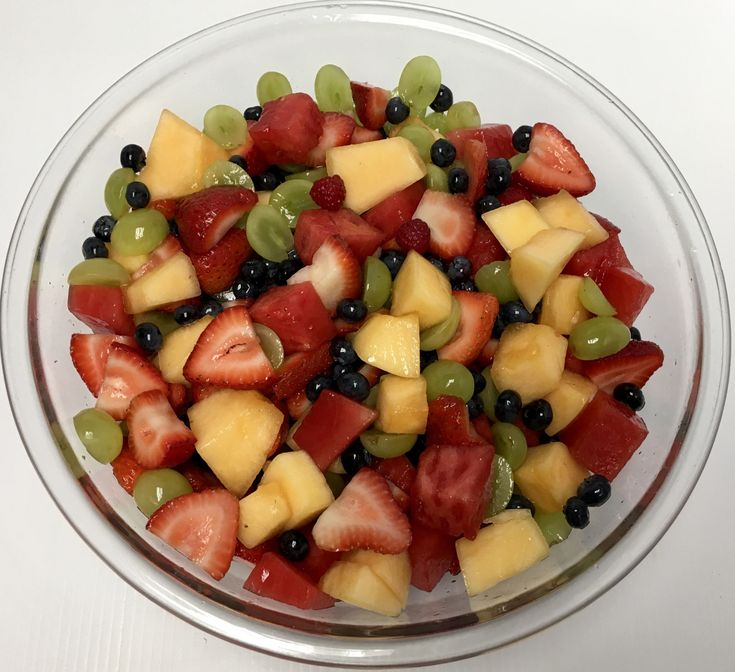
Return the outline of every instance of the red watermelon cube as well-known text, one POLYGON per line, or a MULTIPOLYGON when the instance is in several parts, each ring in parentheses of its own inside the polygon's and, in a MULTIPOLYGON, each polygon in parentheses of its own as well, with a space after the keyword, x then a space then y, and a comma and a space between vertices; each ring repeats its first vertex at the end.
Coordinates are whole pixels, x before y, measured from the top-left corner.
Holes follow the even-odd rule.
POLYGON ((68 292, 68 310, 96 333, 108 333, 126 336, 133 336, 135 329, 135 324, 131 315, 125 312, 123 294, 120 287, 111 287, 99 285, 70 285, 68 292))
POLYGON ((608 270, 613 267, 632 267, 619 238, 620 230, 605 218, 595 215, 596 219, 607 231, 609 235, 608 239, 590 248, 575 253, 565 267, 563 273, 567 274, 591 277, 596 283, 600 284, 608 270))
POLYGON ((408 551, 411 564, 411 584, 422 591, 431 592, 457 560, 455 544, 455 539, 447 534, 414 522, 412 526, 412 540, 408 551))
POLYGON ((375 466, 376 471, 405 492, 410 492, 416 477, 416 469, 404 454, 397 457, 378 460, 375 466))
POLYGON ((485 145, 487 158, 510 158, 517 153, 512 143, 512 128, 505 124, 485 124, 478 127, 461 129, 450 131, 446 134, 447 139, 454 144, 457 151, 457 160, 463 160, 466 142, 471 139, 479 140, 485 145))
POLYGON ((306 264, 311 264, 314 254, 327 238, 338 235, 346 242, 361 262, 368 256, 372 255, 384 240, 384 233, 370 224, 351 210, 343 209, 333 212, 321 209, 303 211, 298 219, 295 234, 295 248, 302 261, 306 264))
POLYGON ((492 262, 506 260, 508 256, 504 249, 497 239, 484 222, 478 222, 475 229, 475 233, 469 250, 466 255, 471 263, 473 276, 483 266, 492 262))
POLYGON ((630 327, 634 322, 654 291, 654 287, 643 278, 638 272, 631 268, 621 267, 615 267, 608 270, 600 284, 600 288, 607 299, 617 309, 616 317, 630 327))
POLYGON ((395 237, 396 233, 402 224, 412 219, 425 190, 425 183, 421 180, 383 200, 363 214, 363 218, 371 225, 381 230, 384 234, 384 240, 389 240, 395 237))

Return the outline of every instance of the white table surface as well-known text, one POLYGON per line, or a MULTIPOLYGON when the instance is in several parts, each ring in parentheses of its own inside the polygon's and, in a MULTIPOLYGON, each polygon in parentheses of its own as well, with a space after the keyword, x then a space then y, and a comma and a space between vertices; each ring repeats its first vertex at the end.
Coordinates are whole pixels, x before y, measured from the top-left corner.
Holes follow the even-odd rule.
MULTIPOLYGON (((162 610, 126 585, 81 541, 61 516, 37 478, 16 432, 3 388, 0 399, 4 463, 0 471, 0 669, 9 672, 71 671, 78 672, 225 669, 276 671, 317 669, 249 652, 200 631, 162 610)), ((729 0, 666 3, 659 0, 489 2, 462 0, 455 7, 523 33, 573 61, 611 89, 646 123, 675 159, 699 199, 721 253, 728 285, 735 287, 735 251, 731 158, 735 153, 735 96, 734 3, 729 0)), ((731 670, 735 668, 735 538, 732 513, 735 455, 730 442, 735 428, 733 403, 729 403, 710 460, 687 506, 661 542, 627 578, 586 609, 535 636, 473 660, 434 668, 443 671, 502 669, 616 672, 623 670, 731 670)), ((35 175, 60 136, 99 93, 144 58, 192 32, 247 11, 284 3, 256 0, 220 3, 186 0, 166 2, 78 0, 27 2, 4 0, 0 22, 0 188, 2 199, 1 249, 6 250, 14 221, 35 175)))

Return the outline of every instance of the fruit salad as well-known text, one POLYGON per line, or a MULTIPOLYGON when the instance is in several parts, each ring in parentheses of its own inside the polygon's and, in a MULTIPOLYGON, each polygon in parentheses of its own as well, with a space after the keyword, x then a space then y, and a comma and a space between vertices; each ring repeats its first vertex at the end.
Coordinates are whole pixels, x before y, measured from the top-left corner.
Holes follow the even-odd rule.
POLYGON ((594 510, 610 497, 613 480, 646 439, 643 386, 663 362, 663 352, 632 325, 653 291, 626 257, 619 228, 579 200, 595 188, 595 178, 580 152, 556 125, 542 121, 513 128, 505 123, 483 123, 473 102, 455 100, 434 59, 420 55, 406 64, 394 90, 352 80, 335 64, 318 71, 313 93, 293 92, 286 76, 268 71, 257 81, 257 104, 242 111, 221 103, 206 111, 201 131, 169 110, 162 111, 147 149, 129 143, 103 189, 107 210, 82 245, 84 259, 68 273, 68 310, 93 332, 72 334, 70 358, 95 401, 73 418, 79 438, 93 459, 108 465, 147 521, 147 530, 187 557, 191 568, 220 581, 236 562, 252 568, 242 590, 304 609, 327 609, 339 601, 388 616, 398 616, 408 604, 410 588, 431 592, 446 574, 462 573, 468 596, 478 595, 546 558, 552 546, 594 521, 594 510))

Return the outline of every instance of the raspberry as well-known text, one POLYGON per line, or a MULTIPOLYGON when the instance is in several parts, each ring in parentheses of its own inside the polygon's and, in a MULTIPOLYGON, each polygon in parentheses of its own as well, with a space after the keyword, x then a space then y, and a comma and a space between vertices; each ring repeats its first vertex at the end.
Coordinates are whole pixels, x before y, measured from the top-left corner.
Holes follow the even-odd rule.
POLYGON ((340 176, 336 175, 322 178, 315 182, 310 191, 310 195, 316 204, 325 210, 334 211, 338 210, 342 207, 346 194, 344 182, 340 176))
POLYGON ((412 249, 422 254, 428 251, 430 239, 430 230, 426 222, 420 219, 413 219, 401 225, 396 234, 396 241, 401 248, 406 252, 412 249))

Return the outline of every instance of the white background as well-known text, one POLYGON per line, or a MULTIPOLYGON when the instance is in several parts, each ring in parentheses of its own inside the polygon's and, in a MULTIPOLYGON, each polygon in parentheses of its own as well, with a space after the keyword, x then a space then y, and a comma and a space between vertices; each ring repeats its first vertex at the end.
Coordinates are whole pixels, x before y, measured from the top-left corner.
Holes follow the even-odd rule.
MULTIPOLYGON (((735 100, 735 55, 732 27, 735 23, 735 4, 728 0, 673 1, 633 0, 534 0, 491 2, 462 0, 454 7, 522 33, 573 61, 612 90, 644 121, 672 155, 697 195, 718 245, 729 285, 735 288, 735 223, 732 212, 735 100)), ((3 462, 0 476, 0 669, 9 672, 71 671, 90 672, 155 670, 198 671, 202 669, 282 671, 316 669, 248 652, 189 626, 142 597, 109 570, 68 526, 37 479, 13 425, 3 389, 0 399, 3 462)), ((708 465, 686 508, 654 551, 621 583, 586 609, 533 637, 472 661, 444 666, 436 670, 596 670, 732 670, 735 666, 735 547, 732 512, 735 459, 732 443, 735 420, 730 402, 708 465)), ((38 170, 60 136, 102 90, 146 57, 186 35, 246 11, 283 3, 251 0, 243 3, 182 0, 175 2, 75 0, 25 2, 2 0, 0 24, 0 194, 3 198, 0 249, 6 250, 15 218, 38 170)), ((268 54, 253 54, 252 68, 267 69, 268 54)), ((429 2, 448 8, 448 2, 429 2)))

